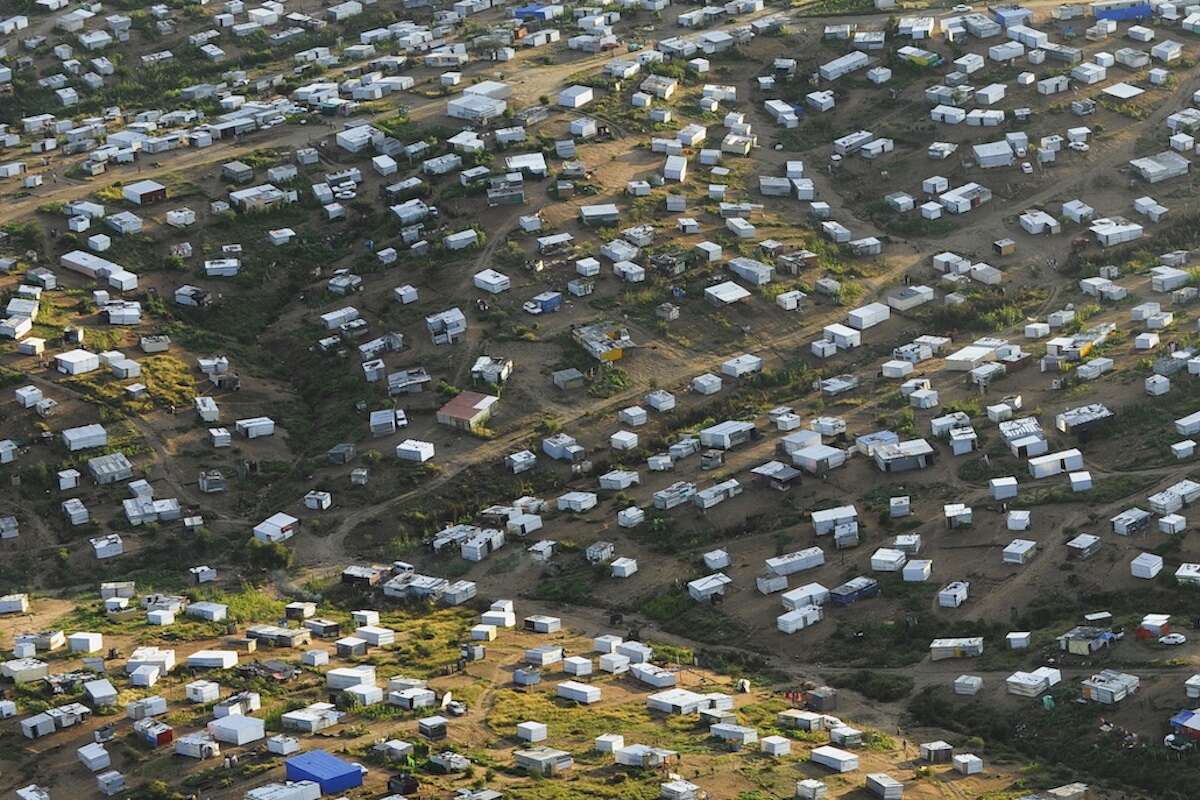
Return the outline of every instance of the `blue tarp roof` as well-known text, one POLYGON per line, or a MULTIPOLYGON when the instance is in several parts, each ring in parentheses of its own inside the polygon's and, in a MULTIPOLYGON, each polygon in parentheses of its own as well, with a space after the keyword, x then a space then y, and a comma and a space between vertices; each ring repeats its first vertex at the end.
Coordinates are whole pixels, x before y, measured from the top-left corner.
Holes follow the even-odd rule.
POLYGON ((1123 21, 1135 19, 1144 19, 1153 15, 1152 6, 1148 3, 1142 3, 1136 5, 1118 8, 1104 8, 1094 9, 1094 15, 1096 19, 1104 19, 1116 21, 1123 21))
POLYGON ((327 752, 319 750, 314 750, 286 759, 286 775, 288 780, 309 780, 318 783, 323 794, 339 792, 362 785, 362 774, 359 767, 327 752))

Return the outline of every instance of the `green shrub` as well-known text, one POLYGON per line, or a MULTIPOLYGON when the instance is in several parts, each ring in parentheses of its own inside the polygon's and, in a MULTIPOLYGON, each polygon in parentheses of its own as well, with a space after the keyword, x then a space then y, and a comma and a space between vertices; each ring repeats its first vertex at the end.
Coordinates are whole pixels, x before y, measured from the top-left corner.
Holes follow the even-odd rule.
POLYGON ((247 546, 247 560, 250 565, 256 568, 265 570, 282 569, 290 565, 292 558, 292 551, 280 542, 264 542, 252 538, 247 546))
POLYGON ((906 675, 876 672, 868 670, 860 670, 856 672, 834 676, 830 681, 833 686, 840 688, 849 688, 870 699, 882 702, 894 702, 909 696, 914 686, 914 680, 906 675))

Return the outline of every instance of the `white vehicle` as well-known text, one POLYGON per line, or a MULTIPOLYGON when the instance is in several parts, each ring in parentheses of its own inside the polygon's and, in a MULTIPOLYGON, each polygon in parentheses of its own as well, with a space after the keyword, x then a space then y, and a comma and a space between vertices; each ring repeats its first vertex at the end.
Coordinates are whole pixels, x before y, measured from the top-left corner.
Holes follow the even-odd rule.
POLYGON ((1158 641, 1161 645, 1168 646, 1177 646, 1186 643, 1187 639, 1185 635, 1180 633, 1170 633, 1159 638, 1158 641))

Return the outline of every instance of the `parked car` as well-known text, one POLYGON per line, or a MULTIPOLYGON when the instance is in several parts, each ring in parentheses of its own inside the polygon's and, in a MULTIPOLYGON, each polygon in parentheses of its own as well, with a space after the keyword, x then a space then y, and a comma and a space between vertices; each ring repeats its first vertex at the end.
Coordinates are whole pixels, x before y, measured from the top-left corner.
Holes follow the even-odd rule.
POLYGON ((1186 643, 1187 639, 1185 635, 1180 633, 1170 633, 1159 638, 1158 641, 1161 645, 1170 646, 1177 646, 1186 643))

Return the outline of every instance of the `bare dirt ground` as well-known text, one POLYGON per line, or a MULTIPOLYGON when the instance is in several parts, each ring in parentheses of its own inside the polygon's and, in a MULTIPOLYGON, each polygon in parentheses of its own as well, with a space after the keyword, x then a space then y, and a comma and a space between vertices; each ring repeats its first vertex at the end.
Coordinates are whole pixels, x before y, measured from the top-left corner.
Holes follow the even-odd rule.
MULTIPOLYGON (((574 276, 570 259, 541 273, 509 268, 514 286, 505 296, 485 298, 508 322, 484 322, 474 311, 473 272, 496 264, 511 240, 528 259, 535 255, 533 237, 516 234, 518 216, 540 210, 546 229, 575 235, 582 252, 593 252, 613 231, 590 231, 577 222, 579 205, 612 201, 627 205, 626 183, 658 172, 662 157, 647 148, 650 135, 626 133, 630 120, 620 101, 607 108, 616 139, 580 145, 595 193, 557 203, 544 182, 530 182, 527 205, 510 209, 489 209, 479 196, 444 197, 447 231, 477 223, 489 239, 478 253, 423 274, 403 266, 368 277, 365 291, 351 299, 322 293, 331 271, 355 263, 353 251, 321 266, 304 291, 320 301, 290 304, 272 327, 307 347, 318 338, 314 315, 351 303, 363 309, 374 331, 405 329, 407 348, 386 356, 389 369, 425 365, 439 380, 464 388, 475 355, 507 355, 518 368, 504 394, 488 439, 447 430, 433 421, 436 397, 400 398, 410 412, 410 428, 360 445, 387 454, 409 436, 435 442, 437 470, 414 488, 387 486, 378 502, 356 503, 338 493, 346 486, 347 467, 317 466, 301 478, 310 485, 335 487, 335 507, 322 515, 303 510, 299 491, 280 508, 322 527, 321 535, 303 533, 292 542, 297 565, 316 574, 335 570, 365 551, 356 538, 365 528, 400 533, 399 516, 457 488, 468 469, 496 469, 503 456, 524 446, 539 449, 533 424, 550 416, 595 458, 620 463, 608 446, 617 413, 656 387, 678 393, 680 417, 744 389, 731 380, 714 400, 688 394, 687 381, 738 353, 757 353, 772 371, 801 361, 826 373, 854 372, 870 377, 892 348, 928 331, 953 335, 956 348, 984 332, 930 331, 920 317, 900 315, 866 333, 867 347, 823 365, 805 354, 824 325, 844 319, 846 307, 812 297, 801 314, 782 312, 764 295, 745 305, 714 311, 692 290, 679 321, 659 327, 639 304, 636 287, 617 286, 606 265, 595 294, 537 320, 521 316, 521 302, 574 276), (552 389, 548 375, 570 353, 562 343, 572 325, 611 316, 645 344, 621 363, 628 384, 606 398, 552 389), (458 304, 473 318, 466 342, 450 349, 426 341, 420 317, 458 304), (389 300, 392 287, 419 284, 421 300, 416 306, 396 311, 389 300), (523 325, 529 335, 513 336, 510 327, 523 325)), ((959 610, 937 609, 932 600, 922 612, 947 623, 1007 621, 1047 595, 1135 591, 1145 585, 1129 575, 1128 560, 1168 540, 1158 533, 1116 538, 1107 518, 1195 471, 1194 465, 1131 458, 1131 436, 1082 443, 1049 430, 1054 413, 1098 398, 1115 409, 1174 399, 1195 389, 1186 377, 1161 401, 1146 398, 1141 388, 1145 354, 1133 351, 1128 306, 1151 295, 1146 276, 1123 276, 1131 302, 1100 308, 1087 324, 1115 321, 1117 369, 1084 389, 1058 390, 1034 362, 1010 373, 985 396, 933 358, 910 377, 929 377, 942 394, 942 408, 913 414, 914 436, 948 405, 994 402, 1004 395, 1021 395, 1027 414, 1041 416, 1055 449, 1080 445, 1094 480, 1131 480, 1138 488, 1102 503, 1085 496, 1034 507, 1031 531, 1007 530, 1002 512, 988 499, 986 479, 962 477, 979 454, 954 458, 942 444, 930 469, 893 478, 882 475, 862 456, 826 479, 809 478, 785 496, 755 487, 704 515, 688 507, 669 514, 674 527, 704 533, 703 544, 664 554, 647 531, 625 531, 614 524, 616 512, 628 502, 648 506, 651 494, 678 479, 703 484, 742 473, 773 456, 774 436, 731 452, 722 468, 703 474, 693 458, 668 474, 642 471, 642 483, 623 498, 605 497, 593 514, 549 516, 539 535, 583 546, 600 539, 618 542, 618 554, 638 559, 639 573, 624 581, 602 580, 592 590, 591 607, 527 603, 555 613, 586 634, 607 629, 607 610, 655 592, 680 590, 680 582, 702 574, 697 557, 711 545, 732 551, 734 586, 722 610, 797 680, 827 676, 844 668, 819 659, 820 644, 865 616, 892 619, 906 613, 904 603, 887 595, 869 607, 831 610, 829 620, 794 637, 776 632, 777 597, 758 595, 753 582, 765 558, 817 543, 806 513, 841 503, 858 503, 865 533, 859 548, 830 554, 827 565, 802 577, 832 587, 853 574, 869 574, 870 554, 896 532, 863 507, 868 493, 910 494, 926 557, 935 559, 931 584, 970 580, 973 598, 959 610), (1101 554, 1082 565, 1069 564, 1062 544, 1074 532, 1094 532, 1106 540, 1101 554), (999 550, 1014 537, 1034 538, 1042 551, 1021 567, 1001 564, 999 550), (942 525, 942 505, 961 501, 975 507, 975 523, 968 531, 949 530, 942 525), (781 523, 726 539, 739 522, 769 510, 781 523)), ((738 85, 742 107, 761 138, 751 166, 727 157, 737 195, 765 206, 753 221, 766 234, 797 246, 812 239, 802 207, 791 199, 759 198, 754 175, 782 174, 784 162, 802 157, 819 196, 857 236, 889 235, 882 258, 847 261, 850 279, 862 289, 855 304, 884 299, 903 276, 933 285, 932 254, 948 249, 1006 270, 1006 294, 1037 290, 1031 319, 1086 298, 1051 263, 1066 264, 1074 239, 1087 231, 1065 222, 1062 235, 1034 238, 1021 231, 1016 216, 1036 206, 1057 214, 1059 203, 1080 196, 1104 215, 1132 213, 1131 198, 1147 192, 1181 215, 1195 211, 1194 176, 1130 192, 1129 158, 1163 149, 1163 118, 1187 103, 1200 83, 1193 69, 1177 69, 1173 85, 1146 94, 1145 116, 1137 120, 1103 108, 1094 117, 1073 118, 1063 109, 1091 88, 1047 98, 1014 89, 1001 107, 1030 106, 1030 140, 1077 124, 1094 128, 1089 153, 1063 153, 1058 163, 1025 175, 1016 170, 980 170, 955 157, 947 162, 930 162, 922 150, 934 138, 960 144, 960 154, 1009 130, 935 126, 927 120, 923 91, 933 74, 895 80, 896 94, 835 85, 839 103, 826 128, 816 113, 806 116, 802 149, 786 146, 791 140, 762 113, 752 78, 769 68, 771 58, 801 51, 805 70, 840 52, 819 43, 822 20, 799 21, 790 36, 763 40, 741 59, 716 60, 710 81, 738 85), (868 207, 889 190, 920 195, 920 180, 934 174, 989 185, 997 196, 941 233, 889 234, 868 207), (897 137, 896 153, 875 162, 851 159, 838 171, 828 172, 829 139, 864 126, 897 137), (995 257, 991 241, 1012 236, 1018 242, 1015 256, 995 257)), ((271 148, 282 152, 329 139, 321 119, 164 156, 86 183, 64 178, 24 197, 6 196, 4 218, 61 229, 61 219, 37 211, 123 180, 157 178, 196 187, 187 198, 144 209, 155 248, 191 239, 213 251, 223 234, 211 226, 206 199, 220 197, 219 163, 271 148), (182 201, 198 207, 201 232, 169 230, 157 220, 182 201)), ((144 445, 137 467, 153 472, 159 493, 201 510, 210 526, 249 534, 248 500, 202 495, 194 484, 201 463, 220 463, 240 483, 241 461, 291 461, 303 446, 282 429, 272 440, 239 444, 238 453, 193 455, 207 450, 205 427, 193 422, 190 408, 171 416, 165 409, 125 417, 144 445)), ((1168 710, 1182 700, 1181 683, 1200 662, 1194 643, 1169 652, 1126 639, 1113 654, 1143 677, 1143 692, 1114 715, 1124 726, 1157 737, 1168 710)), ((571 54, 540 64, 531 52, 510 65, 473 64, 469 79, 501 76, 514 84, 514 108, 538 102, 574 75, 595 70, 613 55, 571 54)), ((55 396, 63 406, 48 425, 23 416, 6 396, 2 434, 33 438, 45 426, 51 430, 104 419, 85 397, 31 359, 5 352, 2 364, 55 396)), ((816 401, 804 387, 780 401, 796 405, 807 418, 823 412, 845 418, 855 434, 891 425, 898 408, 889 405, 897 384, 873 376, 849 399, 816 401)), ((26 511, 21 539, 10 547, 48 559, 60 546, 71 546, 74 567, 92 566, 86 542, 20 500, 0 499, 0 510, 26 511)), ((297 398, 281 377, 245 371, 242 391, 219 397, 223 421, 272 412, 297 398)), ((481 597, 531 593, 547 573, 524 557, 503 568, 486 561, 461 572, 479 584, 481 597)), ((996 705, 1019 702, 1003 693, 1005 669, 978 670, 970 662, 927 662, 908 668, 917 688, 946 685, 965 670, 985 676, 985 697, 996 705)), ((443 98, 411 93, 337 125, 375 120, 406 106, 410 120, 447 126, 443 98)), ((231 302, 255 302, 238 287, 199 277, 194 258, 186 275, 149 271, 142 287, 168 298, 181 281, 226 294, 231 302)), ((721 221, 706 211, 702 188, 710 179, 695 172, 683 189, 689 195, 689 212, 702 219, 702 232, 671 240, 684 249, 723 235, 721 221)), ((57 600, 38 598, 35 618, 2 621, 6 635, 43 626, 62 612, 57 600)), ((864 722, 887 727, 900 715, 900 705, 854 705, 864 722)), ((921 782, 916 797, 973 797, 959 783, 921 782)), ((328 145, 311 177, 359 162, 328 145)), ((1184 537, 1168 557, 1168 569, 1200 558, 1194 537, 1184 537)), ((115 497, 88 489, 104 524, 120 516, 115 497)), ((542 466, 571 489, 594 487, 594 477, 574 478, 563 465, 542 466)), ((460 566, 419 551, 405 556, 435 574, 460 566)), ((655 414, 638 432, 647 441, 676 432, 655 414)), ((1194 328, 1194 309, 1177 308, 1175 335, 1185 342, 1194 328)), ((570 114, 558 113, 536 130, 556 139, 563 137, 570 114)), ((372 198, 391 180, 367 170, 359 197, 372 198)), ((25 454, 25 462, 58 465, 63 455, 42 447, 25 454)), ((151 320, 123 335, 126 352, 161 321, 151 320)), ((1023 321, 986 333, 1041 347, 1021 339, 1023 321)), ((837 19, 866 28, 882 27, 882 14, 837 19)), ((1088 58, 1121 42, 1076 41, 1088 58)), ((641 620, 657 640, 695 643, 641 620)), ((671 221, 651 208, 660 240, 671 238, 671 221)), ((418 89, 430 92, 437 70, 417 68, 418 89)), ((990 423, 978 419, 982 450, 995 443, 990 423)), ((671 104, 681 126, 693 112, 683 99, 671 104)), ((353 357, 329 364, 338 374, 357 372, 353 357)), ((127 558, 136 559, 143 536, 129 532, 127 558)), ((1063 478, 1032 482, 1019 472, 1024 494, 1063 478)), ((1090 665, 1064 670, 1064 681, 1086 678, 1090 665)), ((188 364, 209 353, 172 346, 188 364)), ((92 287, 70 274, 61 279, 79 293, 92 287)), ((1145 77, 1110 69, 1110 82, 1145 77)), ((533 542, 513 541, 494 561, 533 542)), ((749 415, 766 428, 761 401, 749 415)), ((309 213, 305 225, 320 231, 319 213, 309 213)), ((71 159, 55 159, 53 168, 65 173, 71 159)), ((0 278, 0 289, 10 290, 20 279, 0 278)), ((51 262, 68 243, 54 241, 51 262)), ((1039 642, 1039 654, 1053 651, 1053 642, 1039 642)))

